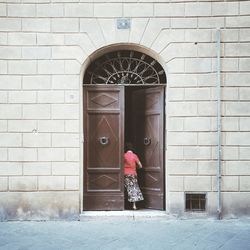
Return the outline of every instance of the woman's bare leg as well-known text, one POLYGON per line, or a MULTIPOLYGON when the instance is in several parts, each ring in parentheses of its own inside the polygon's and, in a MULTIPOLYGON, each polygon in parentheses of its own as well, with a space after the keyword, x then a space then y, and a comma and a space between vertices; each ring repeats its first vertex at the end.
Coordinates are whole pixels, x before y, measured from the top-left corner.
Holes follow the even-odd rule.
POLYGON ((133 209, 136 210, 136 204, 137 203, 133 202, 133 209))

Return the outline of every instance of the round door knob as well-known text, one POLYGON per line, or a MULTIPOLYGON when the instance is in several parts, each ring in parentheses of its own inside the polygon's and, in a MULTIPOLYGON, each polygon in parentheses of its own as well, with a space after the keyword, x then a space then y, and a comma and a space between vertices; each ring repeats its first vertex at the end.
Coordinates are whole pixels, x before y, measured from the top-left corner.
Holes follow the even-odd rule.
POLYGON ((150 145, 151 141, 151 139, 147 137, 145 137, 144 140, 144 145, 146 146, 150 145))
POLYGON ((109 142, 109 138, 104 136, 102 137, 100 137, 99 140, 100 144, 103 145, 107 145, 109 142))

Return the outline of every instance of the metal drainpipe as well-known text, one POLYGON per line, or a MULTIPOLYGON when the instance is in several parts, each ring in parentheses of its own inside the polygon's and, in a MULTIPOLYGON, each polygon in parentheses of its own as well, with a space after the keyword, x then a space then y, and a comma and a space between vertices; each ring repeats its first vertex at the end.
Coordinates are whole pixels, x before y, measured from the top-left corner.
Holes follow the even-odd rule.
POLYGON ((219 220, 222 219, 222 213, 221 192, 221 65, 220 61, 221 53, 220 54, 221 46, 221 36, 220 29, 217 29, 216 33, 216 37, 217 43, 216 41, 217 53, 217 140, 218 144, 217 149, 217 217, 219 220))

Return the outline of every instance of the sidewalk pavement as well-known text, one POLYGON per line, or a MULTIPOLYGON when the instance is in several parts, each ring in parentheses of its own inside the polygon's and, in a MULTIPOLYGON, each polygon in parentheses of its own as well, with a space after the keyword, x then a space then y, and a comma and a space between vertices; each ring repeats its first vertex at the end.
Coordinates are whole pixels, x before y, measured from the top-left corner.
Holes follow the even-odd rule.
POLYGON ((78 221, 13 222, 0 222, 0 250, 13 250, 17 249, 22 250, 48 250, 52 249, 93 250, 150 250, 183 249, 187 250, 198 249, 242 250, 250 249, 250 219, 219 220, 211 219, 192 219, 188 220, 172 219, 165 220, 159 219, 152 219, 130 220, 118 218, 108 218, 104 220, 98 219, 94 220, 78 221))

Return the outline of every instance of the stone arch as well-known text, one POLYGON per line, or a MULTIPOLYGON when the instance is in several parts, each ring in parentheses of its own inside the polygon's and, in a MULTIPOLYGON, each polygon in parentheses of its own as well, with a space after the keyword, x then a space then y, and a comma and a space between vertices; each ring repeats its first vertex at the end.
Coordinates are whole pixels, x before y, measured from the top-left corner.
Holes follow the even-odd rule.
POLYGON ((99 58, 106 54, 113 52, 124 50, 132 50, 138 52, 143 53, 152 58, 161 66, 164 71, 166 75, 166 80, 165 84, 167 81, 167 70, 165 62, 161 56, 156 52, 151 49, 146 47, 142 45, 131 43, 118 43, 116 44, 112 44, 102 47, 98 49, 88 56, 84 63, 82 64, 81 75, 80 74, 81 83, 83 83, 83 81, 86 71, 90 65, 92 63, 99 58))

